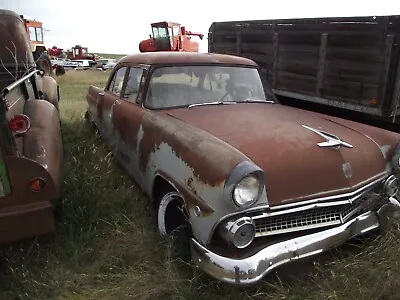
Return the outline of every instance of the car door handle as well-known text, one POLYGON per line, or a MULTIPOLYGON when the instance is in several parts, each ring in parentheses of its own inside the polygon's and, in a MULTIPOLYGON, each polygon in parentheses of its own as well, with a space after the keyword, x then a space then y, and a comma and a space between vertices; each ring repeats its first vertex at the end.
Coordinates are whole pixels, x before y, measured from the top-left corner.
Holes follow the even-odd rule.
POLYGON ((100 96, 104 96, 104 92, 99 92, 98 95, 100 96))

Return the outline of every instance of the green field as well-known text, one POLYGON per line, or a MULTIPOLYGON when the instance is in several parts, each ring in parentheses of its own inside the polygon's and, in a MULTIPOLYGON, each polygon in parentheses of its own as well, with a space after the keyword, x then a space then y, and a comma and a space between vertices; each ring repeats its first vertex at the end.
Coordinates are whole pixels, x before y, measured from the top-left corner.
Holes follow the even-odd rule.
POLYGON ((60 86, 61 100, 60 105, 66 164, 62 209, 57 216, 56 232, 53 236, 45 237, 1 248, 0 271, 0 299, 158 299, 366 299, 400 299, 400 229, 397 223, 393 231, 381 236, 374 234, 318 257, 286 266, 266 277, 262 283, 251 287, 239 288, 219 283, 192 267, 185 251, 181 257, 170 241, 160 239, 156 232, 154 209, 134 183, 115 162, 113 157, 92 129, 85 126, 84 117, 86 106, 86 95, 89 83, 103 86, 110 72, 88 71, 68 71, 64 76, 57 78, 60 86))

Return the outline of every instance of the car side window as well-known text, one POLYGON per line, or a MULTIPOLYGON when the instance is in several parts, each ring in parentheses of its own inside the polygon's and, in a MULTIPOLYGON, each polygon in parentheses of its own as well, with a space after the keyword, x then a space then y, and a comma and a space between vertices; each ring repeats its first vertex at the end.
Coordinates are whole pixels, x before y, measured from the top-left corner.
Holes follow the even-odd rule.
POLYGON ((131 102, 136 103, 139 91, 139 89, 141 78, 143 73, 143 69, 138 67, 131 67, 129 70, 128 75, 127 82, 123 96, 123 98, 131 102))
POLYGON ((115 73, 111 83, 109 87, 109 91, 118 96, 120 96, 120 92, 121 93, 124 81, 124 77, 126 72, 127 67, 123 67, 119 69, 118 69, 116 73, 115 73))

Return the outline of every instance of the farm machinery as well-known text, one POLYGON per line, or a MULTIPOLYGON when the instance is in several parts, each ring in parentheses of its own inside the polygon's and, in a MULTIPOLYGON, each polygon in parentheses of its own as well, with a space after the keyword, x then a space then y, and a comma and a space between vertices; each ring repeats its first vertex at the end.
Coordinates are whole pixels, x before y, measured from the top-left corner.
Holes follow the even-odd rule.
POLYGON ((181 24, 174 22, 168 22, 164 21, 151 24, 152 32, 148 39, 144 40, 139 43, 139 48, 140 52, 170 51, 197 52, 199 51, 199 43, 191 40, 191 36, 198 36, 202 41, 204 34, 196 32, 186 31, 185 26, 181 26, 181 24))
POLYGON ((46 72, 51 73, 52 69, 51 62, 44 43, 43 32, 43 23, 40 21, 25 18, 22 14, 20 17, 23 21, 25 28, 29 41, 33 57, 38 67, 46 72))

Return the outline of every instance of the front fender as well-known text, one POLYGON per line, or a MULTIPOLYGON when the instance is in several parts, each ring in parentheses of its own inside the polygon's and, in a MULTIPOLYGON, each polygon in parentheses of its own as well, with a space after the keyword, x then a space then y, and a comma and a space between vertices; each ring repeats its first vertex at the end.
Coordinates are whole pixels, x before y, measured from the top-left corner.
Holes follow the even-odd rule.
POLYGON ((231 201, 227 201, 225 193, 225 183, 232 170, 243 161, 250 161, 247 157, 235 148, 208 133, 167 115, 148 112, 144 117, 138 133, 139 165, 144 181, 143 186, 148 195, 152 195, 152 191, 154 179, 160 173, 172 183, 183 196, 190 215, 193 233, 197 240, 204 244, 209 243, 213 231, 217 223, 225 216, 238 212, 239 208, 234 206, 231 201))

